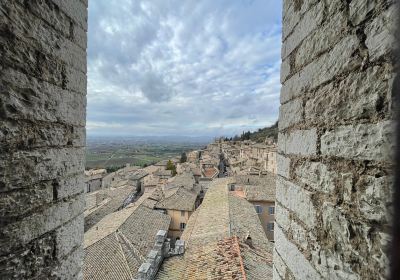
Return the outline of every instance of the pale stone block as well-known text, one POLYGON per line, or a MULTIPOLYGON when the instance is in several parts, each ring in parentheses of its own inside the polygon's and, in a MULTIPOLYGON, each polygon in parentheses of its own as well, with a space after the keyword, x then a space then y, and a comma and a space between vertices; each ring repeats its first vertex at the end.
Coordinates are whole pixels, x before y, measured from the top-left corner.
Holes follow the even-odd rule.
MULTIPOLYGON (((323 19, 324 2, 321 1, 312 8, 302 16, 299 22, 293 30, 293 32, 286 38, 282 47, 282 59, 285 59, 301 42, 305 38, 316 28, 319 26, 323 19)), ((285 37, 285 30, 284 32, 284 39, 285 37)))
POLYGON ((83 194, 67 202, 61 202, 43 210, 43 212, 35 213, 18 222, 13 223, 3 228, 2 231, 3 237, 5 242, 0 251, 2 253, 6 252, 15 244, 25 245, 34 239, 42 235, 55 229, 68 221, 73 217, 77 216, 83 212, 85 203, 83 194))
POLYGON ((60 9, 71 18, 80 26, 85 30, 87 30, 87 7, 84 3, 79 0, 70 0, 66 1, 62 0, 51 0, 56 4, 57 4, 60 9))
POLYGON ((302 99, 298 98, 290 101, 280 106, 279 117, 279 129, 280 131, 298 123, 300 123, 303 119, 303 103, 302 99))
POLYGON ((356 35, 349 35, 336 44, 331 51, 327 52, 320 56, 320 57, 304 67, 303 69, 292 76, 282 85, 280 103, 284 103, 313 89, 318 86, 333 79, 337 75, 345 71, 353 69, 362 64, 362 58, 358 56, 356 57, 353 56, 354 52, 360 47, 360 43, 356 35))
POLYGON ((326 132, 321 138, 321 153, 324 155, 362 160, 389 161, 393 152, 393 146, 392 142, 393 132, 392 121, 384 121, 376 124, 361 124, 345 126, 341 126, 331 131, 326 132))
POLYGON ((285 231, 289 230, 290 224, 289 211, 284 208, 278 204, 276 202, 275 207, 275 221, 276 225, 274 226, 281 226, 285 231))
POLYGON ((315 155, 317 151, 317 132, 315 128, 308 130, 298 130, 291 132, 287 134, 280 134, 278 139, 278 143, 279 151, 288 154, 302 155, 304 156, 315 155))
POLYGON ((84 222, 84 218, 83 214, 82 214, 56 230, 56 245, 58 258, 62 258, 71 252, 75 248, 80 247, 83 243, 84 230, 83 226, 84 222))
POLYGON ((315 280, 322 279, 318 272, 315 269, 298 249, 295 245, 290 242, 279 227, 274 229, 275 248, 276 250, 282 258, 284 262, 293 274, 295 279, 311 279, 315 280))
POLYGON ((295 213, 303 223, 304 223, 310 228, 314 227, 316 223, 316 210, 314 207, 313 202, 311 198, 311 193, 304 189, 294 184, 279 177, 277 180, 276 195, 276 200, 281 203, 281 204, 295 213))
POLYGON ((335 179, 337 175, 335 172, 329 170, 325 164, 317 162, 311 162, 307 161, 296 167, 294 172, 300 182, 309 186, 313 188, 314 190, 326 193, 330 193, 334 190, 335 186, 335 179))
POLYGON ((392 5, 390 8, 382 13, 369 24, 366 26, 365 31, 367 37, 365 43, 368 49, 369 57, 370 61, 375 61, 383 56, 388 54, 395 49, 395 35, 397 18, 397 11, 395 5, 392 5))
POLYGON ((392 186, 392 180, 385 176, 377 178, 373 176, 362 175, 357 183, 358 192, 357 192, 360 210, 361 215, 367 219, 380 222, 389 222, 389 214, 387 210, 391 206, 393 193, 390 191, 392 186))
POLYGON ((284 157, 283 155, 279 154, 277 154, 277 174, 286 178, 289 178, 290 174, 290 158, 284 157))
POLYGON ((287 267, 284 262, 275 249, 273 249, 273 261, 274 268, 282 278, 285 278, 286 272, 286 267, 287 267))
MULTIPOLYGON (((307 101, 305 107, 305 119, 313 122, 326 123, 335 121, 359 119, 369 117, 381 113, 377 109, 383 101, 382 100, 388 90, 388 81, 386 77, 388 73, 388 69, 383 66, 373 66, 364 71, 351 73, 343 80, 338 83, 330 83, 316 91, 314 96, 307 101)), ((384 110, 384 107, 379 110, 384 110)))

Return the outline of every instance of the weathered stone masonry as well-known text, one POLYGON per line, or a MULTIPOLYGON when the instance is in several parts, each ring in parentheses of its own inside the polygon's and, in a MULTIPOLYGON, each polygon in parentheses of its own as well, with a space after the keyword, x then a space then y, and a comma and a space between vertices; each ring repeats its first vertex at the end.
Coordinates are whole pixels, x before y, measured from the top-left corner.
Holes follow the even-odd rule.
POLYGON ((281 79, 282 85, 279 127, 278 170, 274 264, 274 279, 383 279, 388 270, 387 245, 389 240, 391 192, 391 159, 392 105, 391 86, 394 75, 392 59, 395 12, 394 1, 376 0, 285 0, 283 11, 283 37, 281 79))
POLYGON ((78 279, 82 277, 81 270, 83 254, 82 244, 83 238, 83 179, 85 135, 86 81, 86 58, 87 0, 0 0, 0 9, 0 158, 0 279, 78 279))

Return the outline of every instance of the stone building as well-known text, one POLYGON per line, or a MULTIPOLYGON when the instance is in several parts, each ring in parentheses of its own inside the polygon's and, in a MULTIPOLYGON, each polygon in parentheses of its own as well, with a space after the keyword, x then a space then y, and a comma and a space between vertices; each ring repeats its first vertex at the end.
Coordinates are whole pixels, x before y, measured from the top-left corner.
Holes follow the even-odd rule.
POLYGON ((168 232, 168 236, 173 242, 180 237, 185 228, 190 217, 195 210, 197 206, 197 194, 193 191, 188 190, 184 187, 179 187, 173 188, 164 191, 164 198, 159 201, 154 207, 158 209, 162 210, 171 217, 171 221, 170 226, 168 232))
MULTIPOLYGON (((395 14, 394 1, 340 0, 321 1, 313 0, 283 0, 283 36, 281 78, 282 83, 277 162, 278 166, 276 222, 275 226, 274 279, 363 279, 384 278, 388 269, 387 245, 390 238, 391 178, 392 86, 394 75, 392 59, 394 19, 395 14)), ((82 279, 84 188, 83 180, 85 135, 86 80, 87 0, 45 0, 41 1, 2 1, 0 5, 0 33, 1 129, 0 138, 1 246, 0 279, 82 279)), ((225 251, 225 241, 244 249, 244 240, 238 242, 229 238, 215 242, 214 252, 225 252, 228 260, 238 256, 238 251, 231 254, 225 251)), ((187 262, 195 272, 202 269, 199 263, 187 262)), ((248 255, 249 267, 256 268, 252 253, 248 255)), ((237 265, 242 259, 236 258, 235 273, 242 273, 237 265)), ((214 268, 225 267, 223 261, 215 263, 214 268)), ((219 152, 219 144, 214 144, 209 147, 219 152)), ((224 233, 230 228, 225 222, 224 233)))
POLYGON ((272 174, 268 174, 263 176, 235 176, 234 183, 230 186, 230 191, 236 195, 244 198, 251 203, 254 207, 269 241, 274 241, 274 231, 275 211, 276 175, 272 174))
POLYGON ((345 1, 293 1, 285 0, 283 8, 283 36, 281 78, 282 84, 279 122, 277 200, 275 234, 274 279, 365 279, 384 279, 388 272, 387 244, 390 240, 390 222, 392 171, 391 154, 393 150, 391 143, 392 131, 392 84, 394 76, 391 51, 393 47, 393 35, 396 11, 393 1, 363 1, 359 0, 345 1))
POLYGON ((107 171, 104 169, 94 169, 96 170, 91 169, 84 172, 85 178, 84 180, 86 185, 85 190, 86 193, 96 191, 102 188, 102 180, 105 175, 106 177, 107 171))
POLYGON ((85 256, 83 269, 84 279, 103 280, 128 280, 138 278, 138 269, 145 261, 146 257, 153 248, 157 232, 160 230, 168 230, 169 224, 171 220, 169 216, 139 204, 140 205, 133 205, 122 210, 108 215, 101 220, 96 226, 92 228, 85 234, 84 243, 85 256))
POLYGON ((260 222, 253 206, 244 199, 229 194, 229 184, 235 180, 230 179, 216 179, 212 182, 201 206, 193 213, 180 239, 185 241, 185 251, 183 255, 169 258, 164 261, 155 279, 194 279, 198 280, 207 279, 246 279, 251 280, 272 279, 272 245, 265 236, 260 222))

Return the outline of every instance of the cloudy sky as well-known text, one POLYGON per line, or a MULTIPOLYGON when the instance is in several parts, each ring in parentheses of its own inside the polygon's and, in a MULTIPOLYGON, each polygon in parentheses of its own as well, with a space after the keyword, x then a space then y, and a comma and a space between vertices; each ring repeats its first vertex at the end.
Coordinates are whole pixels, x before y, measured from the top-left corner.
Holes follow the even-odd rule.
POLYGON ((274 123, 278 117, 279 95, 280 85, 279 80, 281 37, 281 0, 95 0, 89 2, 88 83, 88 108, 87 123, 88 135, 173 135, 206 136, 232 135, 245 130, 254 130, 274 123))

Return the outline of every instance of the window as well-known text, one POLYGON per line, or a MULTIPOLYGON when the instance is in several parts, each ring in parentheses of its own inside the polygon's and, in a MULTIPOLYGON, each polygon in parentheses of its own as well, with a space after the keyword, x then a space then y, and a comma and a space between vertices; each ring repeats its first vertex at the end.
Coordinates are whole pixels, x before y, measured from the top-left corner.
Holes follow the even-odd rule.
POLYGON ((235 184, 231 184, 230 187, 230 191, 235 191, 235 184))
POLYGON ((274 223, 272 222, 270 223, 268 223, 267 226, 267 231, 274 231, 274 223))
POLYGON ((186 223, 180 223, 180 230, 184 230, 186 226, 186 223))
POLYGON ((180 211, 181 213, 181 217, 184 217, 185 215, 185 211, 180 211))
POLYGON ((270 206, 269 209, 269 213, 270 215, 274 215, 275 213, 275 207, 274 206, 270 206))
POLYGON ((255 205, 255 209, 257 213, 257 214, 261 214, 263 210, 261 206, 259 205, 255 205))

